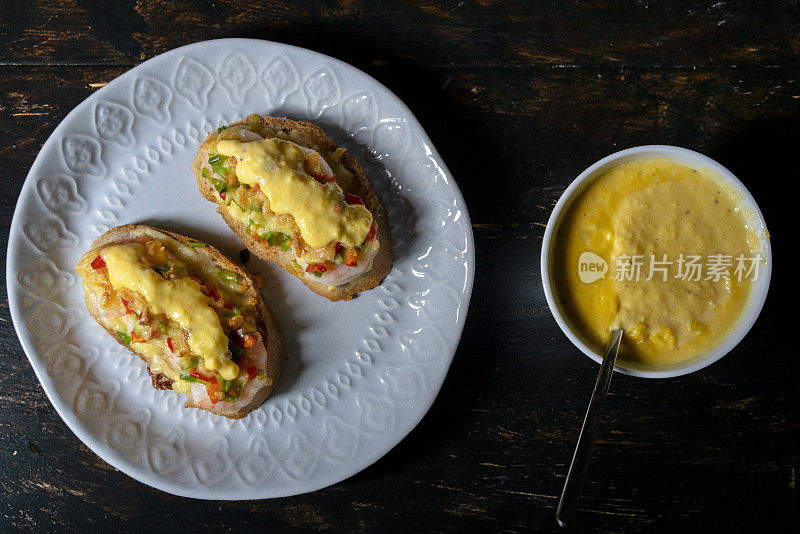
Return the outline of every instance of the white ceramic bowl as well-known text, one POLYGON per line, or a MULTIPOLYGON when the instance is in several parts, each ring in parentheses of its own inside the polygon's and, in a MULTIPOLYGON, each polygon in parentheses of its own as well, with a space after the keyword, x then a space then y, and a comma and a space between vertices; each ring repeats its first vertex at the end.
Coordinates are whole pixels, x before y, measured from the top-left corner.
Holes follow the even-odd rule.
POLYGON ((588 356, 599 363, 603 356, 586 343, 566 319, 555 297, 551 269, 551 258, 556 231, 561 218, 571 203, 584 189, 593 180, 609 169, 634 160, 654 158, 662 158, 711 171, 730 184, 741 196, 740 204, 753 214, 756 234, 762 237, 763 252, 766 257, 766 262, 759 267, 758 276, 751 293, 747 306, 735 328, 717 345, 710 351, 692 360, 669 366, 651 366, 625 362, 615 367, 617 371, 634 376, 650 378, 665 378, 683 375, 703 368, 717 361, 735 347, 748 332, 758 317, 767 296, 770 281, 772 264, 771 250, 765 223, 761 212, 752 196, 743 184, 727 169, 714 160, 692 150, 666 145, 646 145, 623 150, 610 155, 593 164, 579 175, 562 194, 549 219, 544 236, 541 255, 541 269, 544 291, 550 310, 561 329, 575 346, 588 356))

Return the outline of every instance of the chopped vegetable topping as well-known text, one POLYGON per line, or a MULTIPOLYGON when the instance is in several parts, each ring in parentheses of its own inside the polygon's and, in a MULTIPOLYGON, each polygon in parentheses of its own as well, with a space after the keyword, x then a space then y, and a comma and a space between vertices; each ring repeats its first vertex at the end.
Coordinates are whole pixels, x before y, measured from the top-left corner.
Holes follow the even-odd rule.
POLYGON ((280 234, 283 236, 279 244, 281 250, 285 252, 288 251, 291 246, 292 240, 290 236, 284 234, 280 234))
POLYGON ((348 193, 344 193, 344 199, 347 204, 349 204, 364 205, 364 203, 358 195, 348 193))
POLYGON ((223 176, 226 174, 227 168, 227 158, 218 154, 209 157, 208 163, 211 166, 214 173, 217 173, 223 176))
POLYGON ((255 335, 251 333, 247 333, 242 336, 242 340, 243 346, 247 348, 252 347, 255 345, 257 339, 255 335))
POLYGON ((357 251, 353 248, 347 248, 345 255, 344 263, 351 267, 357 267, 357 251))
POLYGON ((126 333, 120 331, 116 331, 120 339, 125 345, 129 345, 131 342, 131 336, 126 333))
POLYGON ((174 353, 174 347, 171 336, 170 338, 169 336, 167 339, 167 344, 170 351, 174 353))
POLYGON ((189 374, 193 377, 197 379, 201 380, 205 382, 214 382, 216 385, 216 380, 212 378, 202 374, 199 370, 195 368, 190 371, 189 374))
POLYGON ((209 182, 214 186, 218 193, 222 196, 225 191, 226 191, 227 187, 227 181, 223 180, 212 177, 208 177, 209 182))
POLYGON ((179 378, 184 381, 192 383, 202 382, 203 381, 193 376, 190 373, 183 371, 179 373, 179 378))
POLYGON ((240 281, 240 276, 236 273, 230 271, 224 270, 218 270, 218 278, 223 282, 230 284, 238 285, 240 281))
POLYGON ((247 368, 247 374, 248 380, 252 380, 256 378, 258 375, 258 368, 254 366, 251 366, 247 368))
POLYGON ((257 379, 260 380, 265 380, 266 376, 266 374, 264 370, 263 369, 259 369, 257 375, 257 379))
POLYGON ((199 364, 199 358, 195 356, 190 357, 181 359, 180 365, 182 370, 186 371, 197 368, 199 364))
POLYGON ((218 393, 220 393, 217 382, 215 381, 206 383, 206 387, 209 398, 214 405, 219 401, 220 397, 219 397, 218 393))
POLYGON ((196 248, 205 248, 207 245, 205 243, 195 242, 187 242, 186 245, 196 248))
POLYGON ((130 308, 128 301, 125 299, 120 297, 120 300, 124 307, 126 312, 126 314, 135 314, 136 312, 130 308))
POLYGON ((278 241, 278 236, 281 234, 274 232, 266 232, 259 235, 259 239, 266 242, 268 246, 274 246, 278 241))
POLYGON ((305 271, 313 275, 319 279, 327 270, 326 264, 317 263, 319 264, 310 264, 306 267, 305 271))
POLYGON ((91 263, 91 267, 96 270, 102 269, 107 267, 106 266, 105 261, 98 255, 91 263))
POLYGON ((234 380, 226 380, 222 378, 217 378, 217 384, 220 391, 227 394, 231 389, 233 385, 234 380))
POLYGON ((326 183, 331 182, 335 182, 335 175, 326 175, 322 173, 311 173, 312 177, 319 183, 324 185, 326 183))

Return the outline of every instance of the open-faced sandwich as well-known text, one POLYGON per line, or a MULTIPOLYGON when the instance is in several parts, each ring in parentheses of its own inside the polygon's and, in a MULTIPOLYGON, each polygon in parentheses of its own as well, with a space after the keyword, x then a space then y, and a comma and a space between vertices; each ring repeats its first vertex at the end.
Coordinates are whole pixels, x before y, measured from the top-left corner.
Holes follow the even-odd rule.
POLYGON ((318 126, 305 122, 296 122, 288 119, 251 115, 246 119, 221 128, 210 134, 201 146, 192 164, 200 190, 207 199, 218 204, 218 211, 251 252, 280 266, 297 277, 315 292, 331 300, 351 299, 354 294, 375 287, 391 269, 392 245, 385 207, 373 190, 360 165, 342 148, 338 148, 318 126))
POLYGON ((284 359, 280 329, 274 317, 265 304, 252 277, 213 247, 176 234, 141 225, 125 225, 110 230, 98 238, 76 266, 76 270, 82 278, 87 309, 100 325, 120 343, 144 360, 156 389, 170 389, 188 395, 186 406, 208 410, 228 418, 241 418, 264 401, 275 386, 284 359))

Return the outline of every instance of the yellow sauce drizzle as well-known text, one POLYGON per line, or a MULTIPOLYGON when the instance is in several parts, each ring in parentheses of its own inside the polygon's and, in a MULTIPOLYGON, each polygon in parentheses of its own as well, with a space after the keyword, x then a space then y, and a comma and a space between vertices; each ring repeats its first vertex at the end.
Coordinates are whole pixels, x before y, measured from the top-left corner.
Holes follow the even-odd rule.
POLYGON ((261 190, 268 198, 271 210, 277 214, 288 214, 293 217, 305 242, 312 248, 321 248, 337 240, 347 247, 362 245, 372 223, 372 215, 363 205, 348 205, 342 199, 342 190, 334 181, 322 185, 304 171, 303 163, 308 153, 294 143, 274 138, 244 143, 233 140, 224 140, 217 142, 217 151, 224 156, 234 156, 238 159, 236 174, 239 182, 252 186, 258 183, 261 190))
POLYGON ((138 244, 113 245, 101 251, 100 255, 106 263, 110 283, 115 290, 124 288, 141 294, 146 300, 155 314, 164 314, 189 332, 188 343, 191 351, 204 358, 205 367, 210 370, 218 370, 221 377, 227 380, 235 379, 238 375, 238 365, 228 357, 228 340, 223 331, 216 313, 209 305, 208 297, 203 294, 198 283, 189 277, 167 280, 151 269, 143 262, 144 248, 138 244))

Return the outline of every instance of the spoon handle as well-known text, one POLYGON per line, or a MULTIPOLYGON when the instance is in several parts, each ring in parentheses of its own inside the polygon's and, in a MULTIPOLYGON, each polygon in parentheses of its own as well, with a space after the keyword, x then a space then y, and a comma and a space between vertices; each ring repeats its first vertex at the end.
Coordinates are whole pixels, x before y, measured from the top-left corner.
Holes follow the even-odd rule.
POLYGON ((557 511, 557 520, 559 525, 565 527, 575 516, 585 476, 591 455, 591 450, 597 431, 610 383, 622 336, 622 330, 614 330, 600 369, 583 424, 561 496, 557 511))

